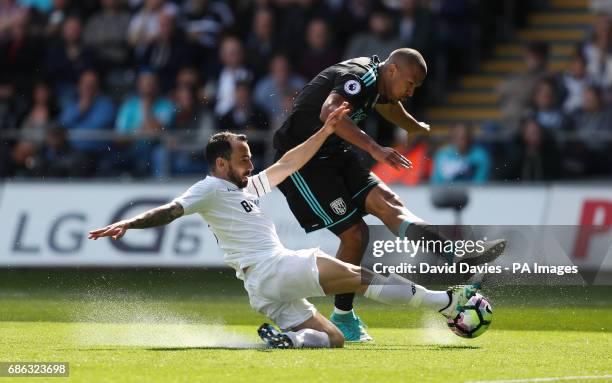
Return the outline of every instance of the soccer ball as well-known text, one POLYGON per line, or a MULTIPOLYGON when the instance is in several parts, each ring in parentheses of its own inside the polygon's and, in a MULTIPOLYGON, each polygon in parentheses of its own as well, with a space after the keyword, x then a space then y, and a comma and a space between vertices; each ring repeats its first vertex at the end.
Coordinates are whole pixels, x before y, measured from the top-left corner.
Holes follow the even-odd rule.
POLYGON ((490 304, 481 294, 477 293, 471 297, 465 305, 461 307, 460 311, 456 317, 447 319, 447 324, 453 333, 459 336, 467 338, 474 338, 483 334, 487 329, 491 323, 493 314, 490 304))

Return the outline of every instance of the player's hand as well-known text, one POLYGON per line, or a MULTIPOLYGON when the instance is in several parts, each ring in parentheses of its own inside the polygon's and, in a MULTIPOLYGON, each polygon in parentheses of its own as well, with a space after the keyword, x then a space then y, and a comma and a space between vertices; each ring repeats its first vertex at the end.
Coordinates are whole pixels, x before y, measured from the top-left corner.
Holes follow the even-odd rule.
POLYGON ((96 240, 101 237, 112 237, 112 239, 117 240, 121 238, 129 228, 129 221, 124 220, 109 225, 103 228, 98 229, 90 231, 88 238, 96 240))
POLYGON ((337 124, 345 118, 350 110, 348 102, 343 102, 340 106, 329 114, 325 122, 323 129, 326 133, 330 134, 334 133, 336 128, 337 124))
POLYGON ((389 165, 398 170, 412 168, 412 163, 402 155, 394 149, 389 147, 380 147, 372 153, 372 156, 376 161, 388 164, 389 165))

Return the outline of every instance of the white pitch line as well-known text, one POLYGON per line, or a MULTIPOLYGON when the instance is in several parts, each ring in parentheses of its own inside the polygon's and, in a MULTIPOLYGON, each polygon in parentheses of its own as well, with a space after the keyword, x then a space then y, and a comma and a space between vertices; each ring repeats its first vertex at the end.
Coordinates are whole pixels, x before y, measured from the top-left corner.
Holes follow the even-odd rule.
POLYGON ((604 379, 608 379, 612 380, 612 375, 603 375, 599 376, 572 376, 556 377, 534 378, 519 379, 505 380, 497 380, 475 381, 468 381, 464 383, 520 383, 543 382, 565 381, 572 380, 581 380, 604 379))

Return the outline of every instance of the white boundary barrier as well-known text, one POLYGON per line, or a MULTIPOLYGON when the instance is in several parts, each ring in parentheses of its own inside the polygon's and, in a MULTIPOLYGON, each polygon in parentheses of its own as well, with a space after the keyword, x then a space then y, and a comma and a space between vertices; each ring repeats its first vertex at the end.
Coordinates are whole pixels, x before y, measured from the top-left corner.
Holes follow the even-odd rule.
MULTIPOLYGON (((0 267, 15 266, 197 266, 224 267, 221 253, 205 222, 196 215, 183 218, 164 228, 131 231, 122 241, 114 242, 105 239, 96 241, 87 240, 88 230, 106 225, 116 219, 128 217, 165 202, 182 193, 191 183, 185 182, 124 184, 97 182, 71 183, 30 183, 12 182, 0 184, 0 267)), ((463 224, 486 225, 605 225, 609 227, 578 234, 567 241, 580 241, 592 246, 584 261, 588 262, 590 257, 596 257, 598 265, 605 256, 604 266, 612 271, 612 254, 590 254, 596 251, 602 252, 598 242, 612 235, 612 184, 584 185, 569 185, 556 184, 545 186, 481 186, 468 188, 470 201, 462 216, 463 224)), ((325 229, 306 235, 292 215, 282 194, 276 190, 261 200, 262 208, 274 221, 282 241, 286 247, 295 249, 319 246, 328 253, 334 254, 339 241, 325 229)), ((452 212, 435 209, 432 205, 428 185, 411 188, 393 186, 394 190, 414 213, 434 224, 452 224, 454 219, 452 212)), ((373 225, 381 221, 368 216, 365 221, 373 225)))

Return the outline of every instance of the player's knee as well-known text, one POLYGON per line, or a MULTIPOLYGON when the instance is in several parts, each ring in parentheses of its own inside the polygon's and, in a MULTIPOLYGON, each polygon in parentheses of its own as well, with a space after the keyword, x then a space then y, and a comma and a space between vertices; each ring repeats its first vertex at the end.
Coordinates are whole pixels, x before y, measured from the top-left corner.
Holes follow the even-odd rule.
POLYGON ((382 189, 381 197, 384 202, 385 202, 384 205, 394 208, 399 208, 403 207, 403 204, 398 195, 389 189, 382 189))
POLYGON ((401 209, 403 208, 403 204, 398 195, 392 191, 388 189, 380 189, 376 199, 373 202, 370 207, 373 214, 379 217, 383 217, 387 215, 395 215, 399 214, 401 209))

